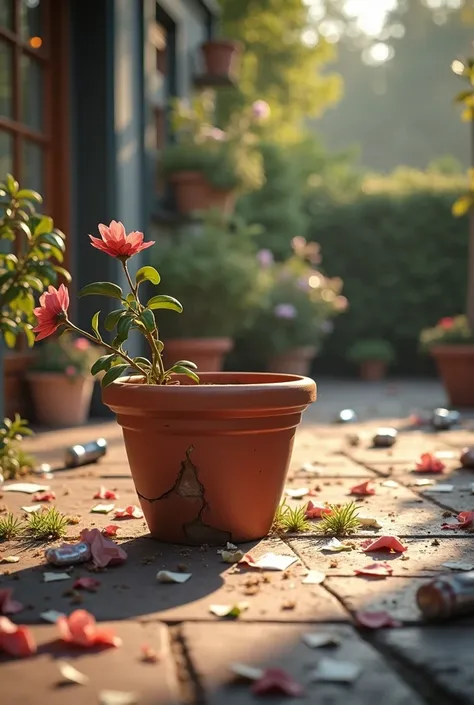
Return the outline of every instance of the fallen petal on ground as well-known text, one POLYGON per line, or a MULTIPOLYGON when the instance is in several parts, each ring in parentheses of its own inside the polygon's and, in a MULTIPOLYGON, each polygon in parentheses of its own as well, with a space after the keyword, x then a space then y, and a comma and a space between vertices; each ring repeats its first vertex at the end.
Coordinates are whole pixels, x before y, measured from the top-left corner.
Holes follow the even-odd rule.
POLYGON ((362 542, 361 546, 364 552, 368 552, 382 550, 388 550, 401 553, 406 551, 407 547, 403 545, 397 537, 389 535, 386 535, 374 540, 368 539, 362 542))
POLYGON ((114 500, 118 499, 118 497, 117 493, 113 490, 109 490, 102 486, 101 486, 99 490, 95 493, 93 497, 94 499, 109 500, 114 500))
POLYGON ((99 530, 95 529, 86 529, 82 530, 80 536, 82 541, 86 542, 90 546, 93 563, 98 567, 102 568, 111 565, 116 565, 122 563, 127 560, 127 553, 120 547, 112 541, 104 536, 99 530))
POLYGON ((79 671, 70 664, 61 660, 58 664, 59 671, 63 680, 68 682, 73 683, 80 685, 86 685, 89 681, 89 677, 79 671))
POLYGON ((361 626, 372 629, 377 629, 385 627, 390 627, 395 628, 401 626, 401 623, 393 618, 387 611, 378 611, 360 610, 355 613, 356 622, 361 626))
POLYGON ((0 617, 0 650, 11 656, 18 658, 23 658, 35 654, 37 650, 37 646, 33 635, 29 628, 21 625, 19 626, 10 621, 7 617, 0 617))
POLYGON ((391 565, 386 562, 376 562, 362 568, 357 568, 353 571, 356 575, 367 576, 380 577, 384 578, 392 575, 393 569, 391 565))
POLYGON ((324 504, 319 503, 315 504, 310 500, 306 506, 305 513, 305 519, 312 519, 321 518, 324 514, 329 515, 333 512, 329 507, 324 504))
POLYGON ((157 574, 156 578, 158 582, 165 583, 184 583, 192 577, 192 573, 187 573, 175 572, 164 570, 160 570, 157 574))
POLYGON ((121 645, 122 641, 114 633, 112 629, 100 627, 97 624, 94 616, 85 610, 75 610, 68 616, 60 617, 56 623, 58 627, 61 639, 66 642, 86 648, 90 648, 96 646, 106 646, 117 647, 121 645))
POLYGON ((40 492, 33 495, 32 499, 36 502, 50 502, 56 499, 56 495, 54 492, 50 491, 48 492, 40 492))
POLYGON ((0 614, 5 615, 14 614, 18 613, 24 609, 24 605, 16 600, 12 599, 13 589, 11 588, 5 588, 0 590, 0 614))
POLYGON ((102 532, 105 536, 110 537, 116 536, 117 533, 120 527, 112 524, 107 526, 102 530, 102 532))
POLYGON ((123 509, 116 509, 114 517, 116 519, 128 519, 126 518, 142 519, 144 515, 142 511, 138 506, 134 505, 130 505, 123 509))
POLYGON ((416 465, 414 472, 429 473, 441 473, 446 467, 444 463, 432 453, 423 453, 420 458, 416 465))
POLYGON ((275 668, 267 668, 256 682, 252 685, 251 692, 256 695, 282 694, 293 697, 301 697, 304 693, 303 687, 298 683, 288 674, 283 669, 275 668))
POLYGON ((371 480, 359 484, 351 488, 350 493, 351 495, 362 496, 369 496, 375 494, 375 489, 371 480))
POLYGON ((81 577, 76 579, 73 585, 73 589, 84 589, 91 592, 96 592, 101 585, 100 581, 90 577, 81 577))

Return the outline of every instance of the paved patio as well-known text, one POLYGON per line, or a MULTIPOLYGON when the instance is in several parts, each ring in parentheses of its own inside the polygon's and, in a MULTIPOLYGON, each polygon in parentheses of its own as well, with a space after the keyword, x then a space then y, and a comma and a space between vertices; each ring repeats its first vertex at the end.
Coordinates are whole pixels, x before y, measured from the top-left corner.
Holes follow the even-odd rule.
MULTIPOLYGON (((307 414, 298 435, 287 488, 310 487, 317 495, 288 502, 295 505, 313 501, 347 502, 351 486, 370 479, 377 493, 359 500, 361 514, 375 516, 384 527, 378 530, 363 527, 352 539, 353 551, 338 553, 321 552, 321 534, 271 536, 257 544, 240 547, 257 558, 269 551, 298 559, 285 572, 263 571, 223 563, 215 548, 187 548, 158 544, 148 537, 143 519, 122 520, 116 541, 129 553, 127 563, 93 574, 84 565, 73 568, 70 581, 44 583, 44 547, 13 541, 0 545, 0 556, 19 556, 19 563, 0 565, 0 588, 13 587, 14 598, 25 604, 25 610, 12 618, 17 623, 31 625, 39 646, 38 654, 27 660, 0 659, 1 704, 16 705, 103 702, 107 705, 123 705, 136 702, 145 705, 248 703, 262 700, 250 693, 250 683, 236 681, 228 666, 236 662, 259 668, 274 666, 283 668, 306 688, 298 702, 331 705, 381 703, 388 705, 474 703, 473 638, 474 617, 433 626, 424 623, 414 601, 417 588, 430 577, 449 571, 441 565, 448 560, 474 564, 474 534, 467 531, 443 531, 440 525, 461 510, 474 510, 474 471, 459 469, 459 449, 474 442, 471 420, 465 418, 461 428, 436 434, 427 426, 411 429, 406 425, 409 414, 446 403, 437 383, 411 381, 376 385, 322 381, 319 390, 320 400, 307 414), (57 626, 44 623, 39 615, 48 609, 68 613, 77 608, 87 609, 123 639, 123 646, 99 651, 71 649, 58 640, 57 626), (443 475, 423 476, 454 485, 452 493, 434 494, 431 486, 414 486, 413 469, 422 452, 440 452, 447 467, 443 475), (310 673, 323 657, 359 664, 361 675, 350 685, 310 682, 310 673), (385 609, 402 624, 399 628, 368 630, 356 626, 354 612, 365 609, 385 609), (403 554, 366 554, 361 551, 362 540, 387 534, 397 535, 408 548, 403 554), (393 449, 371 449, 371 439, 377 425, 393 425, 401 430, 393 449), (57 659, 68 661, 89 678, 88 684, 62 687, 57 659), (376 560, 388 560, 394 574, 383 579, 357 576, 354 571, 376 560), (216 617, 209 609, 211 604, 232 604, 246 600, 248 607, 234 622, 216 617), (301 638, 307 633, 330 633, 340 640, 338 647, 310 649, 301 638), (193 576, 184 584, 158 584, 156 574, 161 569, 188 571, 193 576), (101 584, 97 592, 71 591, 72 580, 82 576, 96 577, 101 584), (332 423, 336 412, 345 407, 355 408, 359 422, 343 426, 332 423), (309 569, 326 574, 323 584, 302 583, 309 569), (158 653, 155 664, 141 659, 144 643, 158 653), (98 694, 106 689, 122 692, 115 699, 98 694), (348 434, 359 434, 360 444, 349 445, 348 434), (314 464, 315 474, 303 469, 304 464, 314 464)), ((60 468, 65 446, 105 436, 110 444, 108 454, 100 463, 75 470, 57 470, 48 482, 56 494, 56 507, 78 521, 69 527, 69 538, 74 541, 82 528, 103 528, 114 521, 107 515, 90 514, 99 485, 118 491, 117 507, 137 503, 118 427, 109 422, 84 428, 39 434, 30 444, 39 460, 60 468)), ((21 506, 33 504, 29 495, 4 492, 0 502, 9 510, 21 514, 21 506)), ((276 695, 271 702, 288 702, 289 698, 276 695)))

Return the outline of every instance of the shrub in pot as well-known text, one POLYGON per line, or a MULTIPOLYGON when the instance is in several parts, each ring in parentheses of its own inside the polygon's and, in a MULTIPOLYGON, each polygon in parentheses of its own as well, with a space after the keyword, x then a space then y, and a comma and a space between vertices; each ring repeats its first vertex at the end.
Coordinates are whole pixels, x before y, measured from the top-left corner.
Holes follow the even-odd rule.
MULTIPOLYGON (((117 309, 109 313, 103 323, 107 330, 116 331, 113 344, 104 343, 100 330, 99 313, 94 316, 91 332, 80 330, 69 318, 67 288, 49 288, 36 312, 38 322, 35 331, 39 337, 46 337, 59 328, 73 331, 106 348, 106 353, 93 364, 91 374, 102 372, 103 401, 117 414, 117 421, 122 426, 127 453, 136 489, 149 529, 155 538, 176 543, 197 544, 224 544, 228 541, 248 541, 260 538, 270 529, 283 489, 296 429, 307 406, 315 400, 316 385, 310 379, 294 375, 279 376, 255 373, 202 373, 199 377, 192 361, 180 360, 167 367, 162 357, 163 347, 155 311, 172 310, 179 314, 183 309, 178 299, 161 293, 144 297, 142 287, 146 280, 158 286, 161 277, 155 267, 143 266, 132 278, 127 267, 128 259, 154 243, 145 241, 142 233, 134 232, 127 235, 123 224, 113 221, 109 226, 99 225, 100 238, 92 238, 92 245, 122 262, 129 292, 112 282, 94 282, 83 288, 79 295, 109 296, 117 300, 117 309), (132 329, 141 332, 149 345, 149 357, 128 355, 126 348, 127 336, 132 329)), ((216 303, 209 300, 209 309, 216 303)))
POLYGON ((388 341, 379 339, 360 340, 353 344, 348 353, 348 359, 359 366, 359 373, 361 378, 367 381, 378 381, 384 378, 386 373, 387 367, 393 362, 395 357, 393 347, 388 341))
POLYGON ((232 214, 237 194, 261 187, 264 180, 262 158, 257 146, 256 131, 261 120, 253 110, 233 115, 224 130, 213 125, 214 101, 204 92, 189 105, 185 100, 175 99, 172 104, 171 123, 175 141, 167 146, 161 155, 160 168, 162 175, 173 183, 178 211, 185 214, 216 207, 226 214, 232 214))
POLYGON ((200 371, 221 371, 224 357, 232 348, 234 335, 249 323, 258 303, 259 290, 258 263, 255 255, 254 236, 256 229, 245 226, 241 221, 227 219, 217 212, 210 212, 196 232, 184 227, 172 241, 159 243, 153 252, 152 263, 160 268, 163 280, 173 284, 174 292, 186 309, 180 317, 166 311, 159 313, 161 335, 166 344, 163 353, 166 364, 171 364, 172 360, 181 358, 194 360, 200 371))
POLYGON ((51 428, 76 426, 84 424, 88 418, 94 383, 90 370, 91 366, 103 352, 97 345, 93 345, 87 338, 74 336, 69 332, 65 332, 60 336, 46 341, 38 346, 32 369, 27 376, 33 399, 37 419, 40 424, 51 428))

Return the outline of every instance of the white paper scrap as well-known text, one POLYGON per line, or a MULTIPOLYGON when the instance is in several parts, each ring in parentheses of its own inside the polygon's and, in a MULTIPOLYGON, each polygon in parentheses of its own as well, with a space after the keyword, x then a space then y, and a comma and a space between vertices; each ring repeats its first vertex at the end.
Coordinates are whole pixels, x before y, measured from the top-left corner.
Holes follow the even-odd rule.
POLYGON ((474 570, 474 564, 471 564, 459 561, 449 561, 451 562, 446 562, 442 564, 442 568, 443 567, 453 570, 465 571, 469 571, 474 570))
POLYGON ((252 667, 245 664, 239 663, 234 663, 230 665, 230 670, 236 675, 242 678, 249 680, 259 680, 263 674, 263 670, 261 669, 252 667))
POLYGON ((377 518, 373 517, 366 517, 358 515, 357 519, 361 526, 365 526, 378 529, 383 528, 383 525, 379 522, 377 518))
POLYGON ((340 645, 340 637, 327 633, 320 633, 316 632, 314 633, 307 633, 302 635, 302 640, 308 647, 313 648, 320 648, 330 646, 332 647, 340 645))
POLYGON ((249 602, 241 602, 231 605, 213 604, 209 606, 209 611, 213 614, 218 617, 225 617, 229 616, 238 617, 240 613, 246 610, 249 606, 249 602))
POLYGON ((80 685, 86 685, 89 681, 89 677, 79 671, 70 664, 64 661, 58 661, 58 667, 62 678, 66 681, 80 685))
POLYGON ((418 479, 414 482, 409 484, 415 486, 420 487, 432 485, 434 484, 434 481, 430 479, 426 478, 420 478, 422 479, 418 479))
POLYGON ((326 682, 352 683, 358 678, 362 671, 361 665, 350 662, 346 662, 328 658, 324 658, 319 661, 317 668, 312 671, 309 677, 311 681, 326 682))
POLYGON ((449 493, 453 491, 454 487, 453 485, 449 484, 438 484, 438 485, 431 487, 425 491, 428 493, 449 493))
POLYGON ((321 546, 319 550, 322 551, 329 551, 334 552, 349 551, 353 548, 342 543, 336 538, 334 537, 321 546))
POLYGON ((318 465, 310 463, 306 463, 302 466, 301 470, 307 473, 315 475, 321 475, 322 471, 322 467, 318 465))
POLYGON ((300 499, 307 495, 309 491, 309 488, 303 487, 305 488, 289 488, 285 490, 286 495, 291 498, 298 499, 300 499))
POLYGON ((287 569, 287 568, 298 560, 296 556, 281 555, 273 553, 267 553, 255 562, 255 567, 266 570, 282 571, 287 569))
POLYGON ((100 705, 135 705, 139 702, 139 698, 138 694, 131 692, 108 690, 101 690, 98 695, 100 705))
POLYGON ((158 582, 165 583, 184 583, 191 578, 192 574, 188 573, 175 572, 164 570, 160 570, 157 574, 156 578, 158 582))
POLYGON ((434 456, 439 459, 452 459, 456 457, 456 453, 453 451, 435 451, 434 456))
POLYGON ((51 488, 49 486, 36 484, 32 483, 14 483, 2 487, 2 491, 21 492, 21 493, 32 494, 43 491, 47 491, 51 488))
POLYGON ((60 617, 65 616, 64 613, 54 610, 49 610, 40 614, 41 619, 49 623, 55 624, 60 617))
POLYGON ((227 542, 226 547, 223 549, 217 549, 217 554, 221 554, 225 551, 236 551, 238 550, 238 546, 230 542, 227 542))
POLYGON ((389 480, 382 482, 381 485, 382 486, 390 488, 397 488, 399 487, 399 483, 395 481, 391 480, 389 480))
POLYGON ((70 577, 72 576, 67 573, 64 572, 60 573, 50 572, 47 572, 43 573, 43 581, 48 583, 49 582, 53 582, 65 580, 72 578, 70 577))
POLYGON ((321 584, 326 578, 326 574, 322 572, 315 570, 310 570, 305 578, 302 580, 302 584, 321 584))
POLYGON ((111 512, 114 509, 115 505, 113 504, 99 504, 90 509, 91 513, 98 513, 107 514, 111 512))
POLYGON ((13 564, 17 563, 21 560, 18 556, 14 556, 10 555, 8 556, 4 556, 0 557, 0 563, 4 563, 13 564))
POLYGON ((42 506, 43 505, 37 504, 35 505, 23 506, 20 508, 28 514, 36 513, 37 512, 41 510, 42 506))

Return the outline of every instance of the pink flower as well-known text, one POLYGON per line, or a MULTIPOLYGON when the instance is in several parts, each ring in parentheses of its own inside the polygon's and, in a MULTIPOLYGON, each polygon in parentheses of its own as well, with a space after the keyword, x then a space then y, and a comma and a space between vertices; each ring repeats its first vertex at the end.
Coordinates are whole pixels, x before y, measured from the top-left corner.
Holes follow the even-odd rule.
POLYGON ((261 249, 257 254, 257 259, 259 263, 262 267, 268 267, 272 265, 274 261, 273 253, 268 249, 261 249))
POLYGON ((454 323, 454 318, 452 317, 445 317, 441 319, 440 320, 437 325, 442 328, 446 330, 448 330, 453 327, 454 323))
POLYGON ((266 101, 262 100, 256 100, 252 105, 252 115, 256 120, 261 121, 268 119, 270 117, 271 111, 270 107, 266 101))
POLYGON ((143 250, 155 244, 154 241, 143 243, 144 237, 143 232, 133 231, 127 235, 123 223, 112 220, 109 226, 99 223, 98 228, 102 239, 94 237, 90 234, 91 243, 94 247, 113 257, 126 259, 137 254, 143 250))
POLYGON ((36 335, 36 341, 42 340, 55 332, 67 317, 67 312, 69 305, 69 294, 67 289, 62 283, 58 289, 52 286, 48 286, 48 291, 43 293, 40 297, 39 302, 39 307, 35 308, 33 312, 37 319, 37 326, 32 330, 36 335))
POLYGON ((73 341, 73 346, 77 349, 82 351, 86 350, 90 347, 90 343, 86 338, 82 337, 78 338, 73 341))
POLYGON ((288 319, 294 319, 297 314, 296 308, 291 304, 278 304, 274 309, 274 313, 277 318, 288 319))

